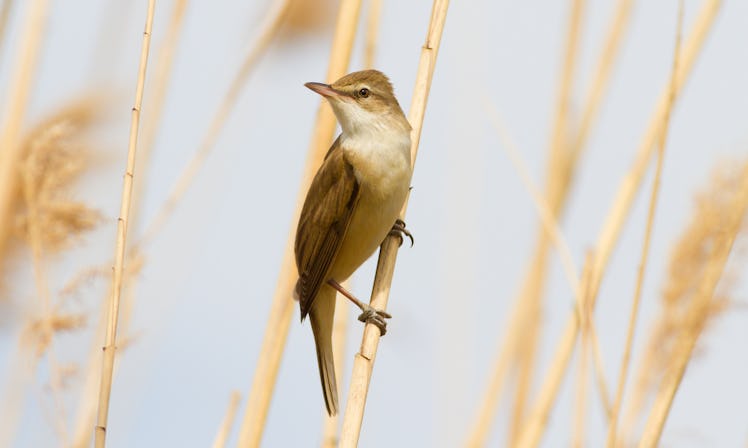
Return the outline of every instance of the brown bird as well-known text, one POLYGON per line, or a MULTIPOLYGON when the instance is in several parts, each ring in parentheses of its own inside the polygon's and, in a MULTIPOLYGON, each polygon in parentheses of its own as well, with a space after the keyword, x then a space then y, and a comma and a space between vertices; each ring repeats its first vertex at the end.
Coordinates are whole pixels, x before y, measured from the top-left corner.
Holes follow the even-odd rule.
POLYGON ((383 73, 375 70, 367 70, 348 74, 330 85, 310 82, 304 85, 322 96, 330 103, 343 131, 331 146, 308 191, 298 224, 295 243, 296 262, 299 274, 294 296, 299 300, 302 320, 309 314, 314 336, 325 404, 329 415, 335 415, 339 408, 331 339, 336 290, 354 302, 364 312, 358 319, 377 325, 382 336, 387 328, 384 319, 391 316, 360 301, 339 285, 370 257, 391 231, 412 237, 398 217, 408 192, 412 173, 410 153, 411 141, 411 127, 394 95, 391 83, 383 73))

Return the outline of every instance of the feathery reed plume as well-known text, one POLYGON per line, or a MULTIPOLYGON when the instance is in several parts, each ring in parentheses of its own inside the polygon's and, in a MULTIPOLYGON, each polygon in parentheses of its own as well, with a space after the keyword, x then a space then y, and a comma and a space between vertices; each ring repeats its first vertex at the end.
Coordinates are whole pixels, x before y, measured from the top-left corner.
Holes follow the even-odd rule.
POLYGON ((112 290, 110 301, 107 328, 102 363, 102 371, 99 396, 99 403, 95 433, 95 444, 97 448, 104 448, 106 444, 106 435, 115 357, 117 328, 119 316, 120 297, 122 292, 124 268, 126 251, 126 239, 128 227, 132 194, 141 107, 143 96, 155 6, 155 0, 149 0, 143 36, 134 104, 132 109, 127 161, 122 190, 120 216, 118 220, 112 290))
MULTIPOLYGON (((725 282, 724 259, 729 253, 737 232, 744 232, 745 228, 738 227, 745 218, 748 196, 748 162, 716 168, 707 188, 697 194, 691 221, 673 247, 668 266, 667 279, 661 295, 661 311, 652 329, 644 352, 640 357, 632 399, 627 409, 623 432, 628 442, 634 439, 634 425, 653 393, 658 392, 657 419, 664 419, 656 425, 662 425, 667 414, 665 405, 670 394, 675 394, 681 376, 689 361, 695 344, 706 326, 725 310, 728 304, 730 282, 725 282)), ((651 434, 647 436, 650 444, 660 437, 655 430, 654 423, 650 423, 651 434)))
MULTIPOLYGON (((266 421, 268 409, 273 392, 282 355, 284 351, 292 314, 295 303, 292 299, 292 291, 297 277, 297 273, 293 252, 294 230, 290 231, 285 247, 283 259, 267 325, 241 427, 238 445, 243 448, 259 446, 266 421)), ((347 72, 357 28, 361 0, 343 0, 340 4, 328 68, 327 79, 330 83, 347 72)), ((315 128, 305 166, 292 222, 297 222, 307 189, 332 140, 336 125, 333 113, 327 105, 321 103, 317 115, 315 128)))
POLYGON ((16 190, 13 225, 14 235, 26 243, 31 243, 31 227, 36 224, 45 231, 39 232, 40 242, 46 251, 57 251, 64 248, 83 233, 94 228, 102 219, 101 214, 81 202, 70 199, 69 190, 74 182, 87 167, 87 143, 83 141, 83 135, 93 124, 101 110, 100 103, 90 99, 86 99, 65 107, 30 131, 23 141, 18 168, 20 182, 16 190))
MULTIPOLYGON (((635 194, 638 190, 655 149, 656 140, 660 135, 671 94, 669 87, 661 96, 655 113, 646 132, 633 166, 621 185, 598 241, 595 262, 591 279, 591 304, 595 305, 599 286, 613 250, 617 243, 624 222, 630 211, 635 194)), ((554 357, 543 384, 541 392, 519 439, 519 447, 537 447, 544 432, 546 423, 576 342, 579 328, 578 314, 574 312, 568 322, 563 334, 559 340, 554 357)), ((721 2, 717 0, 710 0, 705 5, 698 17, 691 36, 682 50, 679 59, 679 64, 672 93, 677 98, 690 72, 716 16, 721 2)))
POLYGON ((0 255, 4 253, 12 222, 11 216, 13 212, 14 202, 18 185, 18 173, 17 168, 21 155, 22 147, 20 143, 21 128, 25 117, 28 100, 36 73, 36 66, 46 25, 47 15, 47 0, 33 0, 28 8, 22 36, 18 41, 22 43, 19 52, 19 59, 15 65, 15 69, 7 89, 6 105, 3 116, 4 120, 0 129, 0 255))
POLYGON ((235 390, 231 394, 230 402, 224 419, 214 440, 212 448, 224 448, 225 446, 239 406, 241 398, 240 392, 235 390))
POLYGON ((741 231, 748 211, 748 163, 744 162, 742 166, 717 174, 710 190, 697 200, 697 212, 677 246, 670 263, 670 277, 663 295, 664 311, 674 312, 659 320, 660 325, 671 330, 659 333, 670 337, 666 339, 653 339, 658 345, 659 353, 667 364, 657 366, 662 375, 653 406, 646 422, 639 448, 657 447, 674 398, 697 343, 705 328, 725 306, 724 293, 715 293, 736 239, 741 231), (683 274, 691 274, 688 278, 683 274))
POLYGON ((18 350, 11 365, 8 387, 16 390, 6 396, 0 411, 1 434, 7 434, 7 438, 0 438, 0 447, 11 442, 15 418, 8 415, 22 415, 20 399, 29 382, 15 381, 23 376, 32 377, 41 356, 47 354, 50 376, 49 389, 56 412, 53 416, 57 431, 62 440, 67 440, 64 403, 62 396, 63 384, 68 371, 58 362, 52 346, 55 334, 81 328, 85 321, 84 315, 64 310, 61 302, 54 303, 47 280, 46 255, 63 249, 101 221, 101 215, 83 203, 72 199, 70 189, 75 181, 87 167, 88 143, 84 135, 93 127, 102 109, 100 102, 86 97, 61 109, 31 129, 22 140, 15 192, 12 223, 17 247, 26 242, 31 249, 37 297, 40 301, 23 326, 18 350))
MULTIPOLYGON (((428 29, 425 42, 422 48, 408 120, 413 128, 411 135, 411 156, 412 164, 416 161, 425 112, 438 53, 449 4, 449 0, 434 0, 428 29)), ((379 329, 367 323, 364 329, 361 347, 354 359, 354 363, 339 446, 343 448, 356 447, 358 443, 368 391, 380 336, 379 329)), ((398 248, 398 241, 396 237, 387 237, 381 246, 370 303, 376 309, 385 310, 393 277, 398 248)), ((399 217, 404 218, 408 203, 407 196, 399 217)))
POLYGON ((660 133, 656 162, 655 173, 652 185, 641 255, 638 269, 635 289, 630 314, 616 391, 615 399, 607 435, 606 447, 611 448, 617 446, 617 426, 623 399, 623 394, 628 374, 634 335, 642 293, 644 278, 648 261, 650 245, 658 199, 671 111, 674 100, 675 75, 677 71, 682 31, 684 2, 680 0, 678 9, 675 44, 670 83, 670 94, 664 117, 664 124, 660 133))

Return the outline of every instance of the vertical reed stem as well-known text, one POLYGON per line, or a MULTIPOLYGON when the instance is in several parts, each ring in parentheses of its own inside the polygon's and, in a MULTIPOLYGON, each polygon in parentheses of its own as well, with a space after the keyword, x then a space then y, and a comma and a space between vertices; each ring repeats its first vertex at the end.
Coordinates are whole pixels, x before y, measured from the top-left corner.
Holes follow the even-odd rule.
MULTIPOLYGON (((380 336, 379 329, 371 324, 366 324, 364 330, 361 347, 355 358, 344 418, 339 448, 352 448, 358 445, 365 405, 380 336)), ((411 136, 412 141, 411 158, 413 165, 416 160, 425 111, 442 34, 449 4, 449 0, 434 0, 426 42, 422 48, 415 88, 408 118, 413 128, 411 136)), ((396 237, 387 237, 381 247, 370 303, 374 308, 382 310, 386 309, 391 283, 393 277, 399 241, 396 237)), ((403 218, 407 209, 407 198, 399 216, 403 218)))
POLYGON ((143 95, 155 7, 155 0, 149 0, 144 33, 143 37, 134 105, 132 109, 127 162, 122 189, 120 215, 118 220, 115 259, 115 264, 113 270, 113 284, 112 293, 109 304, 109 315, 103 357, 99 397, 99 403, 95 433, 95 442, 96 448, 104 448, 106 444, 106 435, 116 348, 116 340, 120 300, 122 289, 126 247, 126 241, 136 159, 136 154, 141 107, 143 95))
MULTIPOLYGON (((295 225, 289 234, 284 253, 280 274, 254 376, 239 436, 239 446, 243 448, 260 446, 269 406, 286 340, 295 303, 292 299, 292 290, 298 276, 294 260, 293 245, 295 230, 295 225)), ((348 69, 353 44, 357 29, 361 0, 341 0, 328 68, 327 80, 331 82, 345 74, 348 69)), ((328 105, 320 104, 318 111, 316 124, 297 201, 297 205, 292 224, 297 222, 307 189, 331 142, 335 129, 335 118, 328 105)))
POLYGON ((632 304, 616 391, 607 437, 606 446, 610 448, 617 446, 617 427, 623 399, 623 394, 628 374, 634 335, 638 318, 644 280, 648 260, 655 215, 657 206, 669 123, 672 107, 675 97, 674 88, 681 42, 683 15, 683 0, 679 4, 676 37, 670 83, 670 95, 664 118, 664 124, 659 137, 655 173, 650 198, 643 245, 637 275, 635 290, 632 304))

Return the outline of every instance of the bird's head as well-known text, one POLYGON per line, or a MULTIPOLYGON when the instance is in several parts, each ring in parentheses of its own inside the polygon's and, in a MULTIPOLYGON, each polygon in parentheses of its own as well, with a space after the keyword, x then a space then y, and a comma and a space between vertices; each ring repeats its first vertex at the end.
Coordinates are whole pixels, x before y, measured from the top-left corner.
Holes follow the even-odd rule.
POLYGON ((305 84, 305 86, 326 98, 332 107, 344 133, 351 135, 363 132, 390 131, 404 131, 409 132, 411 128, 394 94, 392 85, 386 75, 376 70, 366 70, 351 73, 330 84, 311 82, 305 84))

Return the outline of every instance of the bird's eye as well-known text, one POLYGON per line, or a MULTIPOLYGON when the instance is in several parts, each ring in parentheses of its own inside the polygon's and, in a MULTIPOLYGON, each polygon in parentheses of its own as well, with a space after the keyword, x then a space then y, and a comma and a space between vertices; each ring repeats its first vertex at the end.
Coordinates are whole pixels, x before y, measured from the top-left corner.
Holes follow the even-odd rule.
POLYGON ((367 98, 370 94, 370 92, 368 88, 361 88, 358 92, 358 96, 362 98, 367 98))

